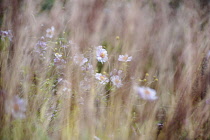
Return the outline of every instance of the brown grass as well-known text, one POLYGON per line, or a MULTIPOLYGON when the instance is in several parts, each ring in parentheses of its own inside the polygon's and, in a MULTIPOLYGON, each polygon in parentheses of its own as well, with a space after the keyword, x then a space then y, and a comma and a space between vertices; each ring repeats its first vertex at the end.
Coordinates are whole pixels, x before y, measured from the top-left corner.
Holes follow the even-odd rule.
POLYGON ((163 0, 140 1, 134 0, 129 1, 109 0, 69 0, 55 1, 53 5, 49 10, 43 9, 44 2, 28 0, 4 0, 0 5, 1 30, 12 30, 14 40, 0 40, 0 122, 1 126, 0 133, 0 139, 65 139, 80 140, 87 139, 138 140, 200 140, 210 140, 210 116, 209 111, 210 107, 209 82, 210 70, 208 53, 210 43, 208 5, 204 6, 197 1, 183 0, 179 2, 163 0), (80 83, 84 76, 79 66, 75 65, 72 58, 76 54, 84 54, 93 65, 94 71, 104 72, 108 75, 114 68, 124 70, 123 88, 116 89, 111 87, 110 83, 104 87, 97 83, 94 76, 84 73, 89 76, 90 90, 84 90, 80 83), (17 120, 5 112, 5 106, 16 94, 28 101, 25 119, 17 120), (71 46, 63 52, 68 53, 66 68, 60 69, 49 66, 53 59, 55 48, 59 48, 59 38, 64 38, 64 42, 71 40, 78 44, 71 46), (48 42, 51 49, 47 50, 45 60, 40 60, 40 56, 34 53, 34 49, 38 40, 46 34, 46 29, 55 26, 55 37, 48 42), (145 101, 140 98, 133 89, 134 85, 151 87, 157 91, 158 101, 145 101), (100 66, 95 58, 94 47, 104 45, 109 54, 109 61, 100 66), (66 84, 72 89, 70 93, 63 93, 62 90, 65 84, 57 84, 58 78, 64 78, 70 83, 66 84), (125 64, 117 61, 119 55, 126 53, 133 57, 132 61, 125 64), (139 79, 147 78, 147 82, 140 82, 139 79), (158 81, 154 81, 153 75, 157 77, 158 81), (149 76, 144 75, 149 72, 149 76))

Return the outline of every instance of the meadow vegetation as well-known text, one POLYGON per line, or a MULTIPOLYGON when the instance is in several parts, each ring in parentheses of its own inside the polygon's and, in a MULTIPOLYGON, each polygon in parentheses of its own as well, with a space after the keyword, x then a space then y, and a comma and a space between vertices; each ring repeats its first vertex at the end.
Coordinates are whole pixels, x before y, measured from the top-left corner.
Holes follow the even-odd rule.
POLYGON ((210 93, 209 88, 210 78, 210 31, 209 14, 210 8, 205 0, 93 0, 0 0, 0 7, 0 136, 1 140, 88 140, 210 140, 210 93))

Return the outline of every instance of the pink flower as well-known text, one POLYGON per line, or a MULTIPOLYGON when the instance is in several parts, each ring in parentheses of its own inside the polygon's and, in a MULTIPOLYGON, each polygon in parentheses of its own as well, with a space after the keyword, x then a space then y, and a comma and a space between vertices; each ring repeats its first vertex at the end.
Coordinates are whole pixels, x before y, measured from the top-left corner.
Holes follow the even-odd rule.
POLYGON ((100 84, 105 84, 109 82, 109 80, 106 75, 102 75, 101 73, 96 73, 95 76, 96 79, 100 81, 100 84))
POLYGON ((24 99, 22 99, 17 96, 16 95, 13 99, 9 100, 7 100, 6 104, 5 108, 6 106, 6 112, 12 115, 12 117, 14 117, 16 119, 21 119, 25 118, 25 115, 27 103, 24 99))
POLYGON ((47 32, 46 37, 51 38, 54 36, 54 31, 55 29, 52 25, 52 27, 47 29, 46 32, 47 32))
POLYGON ((138 93, 141 97, 142 99, 147 100, 155 100, 159 98, 156 96, 156 91, 155 90, 148 87, 136 87, 136 89, 138 93))
POLYGON ((121 78, 117 75, 115 75, 111 77, 111 80, 113 84, 114 85, 118 88, 122 87, 123 84, 122 83, 121 78))
POLYGON ((108 54, 106 50, 105 49, 104 50, 102 46, 98 46, 96 49, 96 57, 98 61, 102 63, 107 61, 108 59, 108 54))
POLYGON ((131 61, 132 60, 132 56, 129 57, 126 53, 125 55, 119 55, 118 61, 127 62, 131 61))
POLYGON ((74 62, 77 64, 79 64, 79 66, 83 66, 87 61, 88 63, 88 59, 86 58, 81 54, 82 55, 75 55, 73 58, 74 62))

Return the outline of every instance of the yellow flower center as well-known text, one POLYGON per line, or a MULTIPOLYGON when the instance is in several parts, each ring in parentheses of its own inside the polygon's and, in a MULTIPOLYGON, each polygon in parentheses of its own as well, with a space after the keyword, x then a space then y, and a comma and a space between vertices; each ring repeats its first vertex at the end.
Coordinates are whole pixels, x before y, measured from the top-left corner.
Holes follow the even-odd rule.
POLYGON ((16 112, 20 110, 20 108, 18 104, 14 104, 14 109, 16 112))
POLYGON ((125 62, 128 58, 128 56, 124 56, 123 59, 125 62))
POLYGON ((149 94, 151 93, 147 90, 145 90, 145 94, 149 94))
POLYGON ((117 84, 121 82, 117 79, 115 79, 115 83, 117 83, 117 84))
POLYGON ((105 77, 104 76, 100 76, 100 78, 103 82, 105 79, 105 77))
POLYGON ((100 55, 101 58, 104 58, 105 56, 104 52, 103 54, 102 52, 100 55))

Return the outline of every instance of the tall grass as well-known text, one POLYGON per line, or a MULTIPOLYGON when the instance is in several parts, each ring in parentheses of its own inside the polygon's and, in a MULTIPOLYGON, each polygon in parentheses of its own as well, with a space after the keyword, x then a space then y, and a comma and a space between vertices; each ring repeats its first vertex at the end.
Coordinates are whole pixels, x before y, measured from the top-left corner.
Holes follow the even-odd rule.
POLYGON ((0 3, 1 15, 0 66, 0 139, 31 140, 65 139, 74 140, 105 140, 109 139, 114 140, 177 140, 210 139, 210 126, 209 63, 209 38, 208 7, 201 7, 197 1, 184 0, 180 1, 154 0, 147 1, 127 0, 64 0, 60 1, 48 0, 43 1, 39 0, 5 0, 0 3), (143 100, 136 90, 136 86, 149 87, 156 90, 158 99, 153 101, 143 100), (122 82, 122 87, 118 88, 110 81, 111 73, 115 69, 123 71, 122 82), (103 63, 96 61, 96 47, 101 45, 108 53, 108 61, 103 63), (17 101, 23 100, 27 105, 22 117, 15 116, 12 110, 21 111, 20 106, 17 108, 17 101), (106 75, 110 80, 107 84, 100 83, 95 76, 96 72, 106 75), (132 56, 132 60, 128 62, 118 62, 118 56, 125 54, 132 56), (55 30, 52 38, 46 37, 46 30, 53 26, 55 30), (3 31, 11 30, 12 36, 8 34, 3 36, 3 31), (81 67, 88 66, 88 63, 92 65, 92 69, 81 69, 81 67), (83 56, 89 61, 82 65, 83 56), (62 58, 58 57, 62 53, 62 58))

